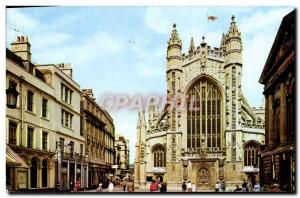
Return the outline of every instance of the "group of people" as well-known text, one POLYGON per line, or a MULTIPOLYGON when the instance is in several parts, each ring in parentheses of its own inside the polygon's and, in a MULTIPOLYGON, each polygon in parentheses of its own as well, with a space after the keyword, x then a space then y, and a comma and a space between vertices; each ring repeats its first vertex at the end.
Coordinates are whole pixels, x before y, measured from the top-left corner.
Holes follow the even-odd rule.
MULTIPOLYGON (((261 192, 261 187, 259 183, 257 182, 256 181, 253 187, 253 183, 250 181, 252 180, 248 180, 248 181, 247 183, 245 179, 242 185, 242 191, 245 192, 261 192)), ((236 192, 238 188, 238 184, 236 187, 236 192)))
POLYGON ((191 181, 186 182, 188 183, 183 182, 182 187, 182 192, 196 192, 196 184, 195 183, 191 183, 191 181))
POLYGON ((215 185, 215 192, 225 192, 226 190, 226 185, 225 181, 219 182, 217 181, 215 185))
MULTIPOLYGON (((134 184, 132 180, 128 178, 126 178, 123 180, 124 181, 120 183, 121 187, 124 192, 133 192, 134 190, 134 184)), ((109 181, 108 187, 107 188, 107 192, 114 192, 115 190, 115 183, 117 182, 109 181)), ((101 183, 99 183, 99 186, 96 190, 96 192, 103 192, 103 184, 101 183)))
MULTIPOLYGON (((235 192, 282 192, 282 191, 279 187, 280 185, 276 182, 275 182, 271 185, 271 189, 268 185, 264 185, 263 187, 256 181, 253 186, 253 184, 251 180, 249 179, 248 181, 244 180, 241 189, 238 184, 237 186, 236 184, 236 188, 232 191, 235 192)), ((225 190, 226 186, 224 180, 220 185, 218 181, 215 186, 215 191, 218 192, 225 192, 225 190)))
POLYGON ((167 192, 167 183, 165 182, 161 182, 159 177, 156 181, 154 179, 152 182, 150 186, 150 192, 167 192))
MULTIPOLYGON (((113 192, 114 190, 114 183, 111 181, 110 180, 108 186, 107 191, 109 192, 113 192)), ((99 183, 99 186, 96 190, 96 192, 103 192, 103 184, 101 183, 99 183)))
POLYGON ((123 191, 126 192, 133 192, 134 190, 134 183, 131 179, 127 178, 122 182, 123 191))

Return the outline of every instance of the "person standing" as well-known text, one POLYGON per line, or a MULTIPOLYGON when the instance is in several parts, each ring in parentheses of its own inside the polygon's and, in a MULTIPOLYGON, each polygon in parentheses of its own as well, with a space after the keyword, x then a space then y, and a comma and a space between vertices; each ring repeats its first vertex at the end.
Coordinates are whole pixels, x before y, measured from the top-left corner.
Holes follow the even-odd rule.
POLYGON ((249 178, 247 185, 247 192, 252 192, 253 190, 253 188, 251 180, 249 178))
POLYGON ((190 181, 188 181, 187 186, 187 192, 192 192, 192 185, 190 181))
POLYGON ((187 183, 183 182, 182 187, 182 192, 186 192, 187 188, 186 184, 187 183))
POLYGON ((222 192, 225 192, 226 186, 225 182, 224 180, 221 184, 221 188, 222 192))
POLYGON ((167 184, 165 182, 161 182, 161 185, 160 192, 167 192, 167 184))
POLYGON ((108 191, 109 192, 113 192, 114 190, 114 185, 111 180, 110 182, 109 180, 108 191))
POLYGON ((129 192, 133 192, 134 190, 134 185, 132 180, 131 182, 130 178, 126 184, 128 186, 126 188, 128 193, 129 192))
POLYGON ((96 192, 102 192, 102 185, 104 184, 100 183, 99 182, 99 186, 96 190, 96 192))
POLYGON ((196 184, 194 183, 192 183, 192 192, 196 192, 196 184))
POLYGON ((123 190, 124 192, 128 192, 127 185, 128 179, 126 177, 123 182, 123 190))
POLYGON ((243 192, 247 192, 248 191, 247 187, 247 183, 245 179, 242 185, 242 190, 243 192))
POLYGON ((158 187, 157 190, 159 191, 161 187, 161 180, 159 176, 156 181, 157 187, 158 187))
POLYGON ((236 187, 233 192, 240 192, 241 190, 239 187, 239 185, 236 185, 236 187))
POLYGON ((219 192, 220 186, 219 182, 217 181, 215 185, 215 192, 219 192))
POLYGON ((78 179, 75 183, 73 190, 75 192, 77 192, 80 188, 80 183, 78 179))
POLYGON ((254 186, 254 190, 252 191, 256 192, 260 192, 261 190, 260 184, 257 182, 256 183, 254 186))
POLYGON ((275 183, 274 183, 271 188, 270 192, 282 192, 279 187, 279 184, 275 183))
POLYGON ((158 190, 158 186, 157 183, 153 180, 152 184, 150 186, 150 192, 156 192, 158 190))

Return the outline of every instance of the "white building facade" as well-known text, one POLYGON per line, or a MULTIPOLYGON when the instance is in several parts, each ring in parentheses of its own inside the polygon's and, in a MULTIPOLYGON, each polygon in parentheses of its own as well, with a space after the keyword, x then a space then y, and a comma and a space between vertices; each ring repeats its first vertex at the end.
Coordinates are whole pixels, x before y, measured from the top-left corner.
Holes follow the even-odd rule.
POLYGON ((12 45, 11 50, 7 49, 6 60, 6 87, 8 90, 10 86, 14 86, 19 93, 16 109, 6 108, 6 143, 29 167, 28 172, 23 171, 12 173, 7 173, 7 180, 10 180, 12 190, 28 189, 55 188, 55 157, 56 149, 55 140, 56 134, 55 127, 56 123, 55 114, 55 108, 54 88, 50 86, 39 76, 39 72, 31 62, 30 46, 27 37, 18 37, 12 45))
MULTIPOLYGON (((85 139, 81 133, 80 122, 80 87, 72 78, 72 69, 70 64, 59 64, 39 65, 31 63, 31 57, 30 44, 27 37, 22 36, 12 43, 11 50, 7 49, 6 68, 6 85, 7 89, 12 85, 16 88, 19 93, 17 104, 17 108, 13 109, 9 108, 6 109, 6 143, 29 167, 28 173, 20 173, 20 189, 17 182, 12 190, 25 189, 35 189, 50 188, 73 189, 76 181, 79 182, 81 187, 83 188, 88 186, 88 170, 87 161, 85 155, 85 139)), ((14 177, 12 172, 9 179, 10 181, 14 177)))
POLYGON ((88 187, 88 170, 87 161, 85 155, 85 139, 81 131, 80 122, 80 104, 81 92, 80 87, 72 78, 72 69, 70 64, 62 64, 37 65, 37 69, 45 76, 46 82, 54 88, 54 96, 56 103, 54 104, 55 114, 55 124, 54 129, 56 132, 55 140, 57 146, 58 154, 57 158, 58 162, 58 177, 57 179, 62 189, 73 189, 76 182, 79 182, 81 187, 88 187))

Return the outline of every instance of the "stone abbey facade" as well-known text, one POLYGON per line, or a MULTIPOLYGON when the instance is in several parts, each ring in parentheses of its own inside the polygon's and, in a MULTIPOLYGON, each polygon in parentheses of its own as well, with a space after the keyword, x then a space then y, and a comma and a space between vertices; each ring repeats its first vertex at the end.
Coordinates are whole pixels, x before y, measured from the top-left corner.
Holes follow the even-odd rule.
MULTIPOLYGON (((174 23, 171 36, 168 42, 166 75, 167 79, 167 96, 172 99, 178 95, 187 96, 187 100, 176 100, 177 107, 183 103, 188 107, 192 106, 197 108, 173 108, 168 102, 161 111, 153 102, 149 106, 146 120, 145 112, 140 112, 138 117, 135 168, 135 188, 148 188, 152 180, 159 178, 167 183, 168 189, 180 188, 183 181, 189 180, 197 185, 197 190, 213 190, 216 182, 224 180, 229 188, 241 183, 247 177, 246 173, 258 173, 260 146, 264 144, 264 107, 252 108, 247 101, 241 90, 242 69, 243 65, 242 56, 242 44, 241 35, 236 24, 235 17, 233 16, 228 32, 222 36, 221 44, 219 48, 209 46, 205 41, 204 36, 199 46, 195 45, 192 37, 190 44, 188 54, 182 54, 182 44, 174 23)), ((257 175, 253 180, 258 179, 257 175)))

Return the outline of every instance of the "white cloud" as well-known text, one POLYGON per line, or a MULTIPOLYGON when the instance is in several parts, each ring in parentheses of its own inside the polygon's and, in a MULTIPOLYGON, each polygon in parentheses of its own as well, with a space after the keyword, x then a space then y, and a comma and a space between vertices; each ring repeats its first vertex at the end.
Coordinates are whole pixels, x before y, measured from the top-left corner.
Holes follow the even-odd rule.
POLYGON ((77 67, 84 67, 88 64, 98 59, 109 57, 113 58, 115 53, 120 52, 124 49, 125 45, 123 41, 108 34, 100 30, 99 31, 90 36, 85 38, 81 40, 76 40, 76 37, 71 35, 60 33, 48 33, 44 36, 36 35, 31 38, 31 43, 33 52, 33 56, 34 60, 39 60, 38 62, 41 64, 49 63, 70 62, 77 67), (50 36, 48 39, 46 38, 44 39, 42 38, 50 36), (50 41, 53 39, 55 41, 50 41), (49 41, 49 43, 46 42, 49 41))
POLYGON ((60 46, 73 39, 73 36, 69 34, 57 32, 46 32, 44 33, 37 35, 39 36, 30 37, 30 42, 39 47, 48 49, 50 47, 60 46))
POLYGON ((145 20, 146 24, 149 28, 157 33, 162 34, 166 34, 170 32, 169 29, 170 24, 173 24, 168 16, 167 18, 161 7, 150 7, 146 9, 145 16, 145 20))
MULTIPOLYGON (((69 50, 66 43, 73 39, 73 35, 59 31, 55 31, 55 28, 51 27, 51 23, 44 23, 36 18, 27 14, 23 13, 23 9, 7 9, 7 32, 6 47, 10 48, 9 44, 15 40, 17 35, 24 35, 28 36, 30 42, 32 47, 33 60, 38 60, 49 61, 54 54, 56 59, 58 58, 65 57, 66 52, 58 48, 68 49, 69 50), (39 55, 41 55, 42 59, 39 59, 39 55), (19 30, 21 31, 16 31, 16 29, 19 30)), ((60 21, 66 21, 70 20, 69 17, 61 17, 60 21)))
POLYGON ((57 28, 64 28, 71 24, 76 23, 80 18, 80 16, 79 15, 71 14, 66 14, 62 17, 57 18, 53 20, 52 20, 50 25, 57 28))
POLYGON ((97 50, 103 50, 111 52, 119 51, 123 49, 125 46, 125 45, 124 41, 105 32, 101 30, 100 30, 95 34, 91 36, 93 37, 89 40, 84 42, 88 43, 87 44, 87 47, 91 47, 96 49, 97 50))
POLYGON ((138 63, 136 66, 137 71, 137 75, 140 77, 155 77, 162 76, 163 78, 162 72, 164 72, 164 70, 162 70, 153 65, 149 65, 149 66, 143 63, 138 63))
POLYGON ((41 23, 37 20, 24 14, 18 9, 7 9, 7 24, 13 28, 15 28, 19 29, 24 32, 30 31, 33 29, 38 29, 41 25, 42 27, 42 23, 41 23))
POLYGON ((279 8, 275 9, 272 9, 266 12, 261 11, 255 12, 249 17, 245 18, 241 21, 240 30, 245 34, 254 34, 265 28, 269 26, 272 26, 278 24, 278 21, 281 21, 283 17, 291 11, 291 8, 279 8))
POLYGON ((262 105, 263 93, 263 86, 258 81, 267 58, 273 43, 280 24, 283 17, 291 11, 291 8, 279 8, 277 9, 273 9, 266 12, 255 12, 248 18, 244 18, 241 23, 239 28, 243 35, 243 48, 244 46, 243 55, 244 59, 243 64, 243 70, 242 87, 243 91, 251 105, 258 106, 262 105))

